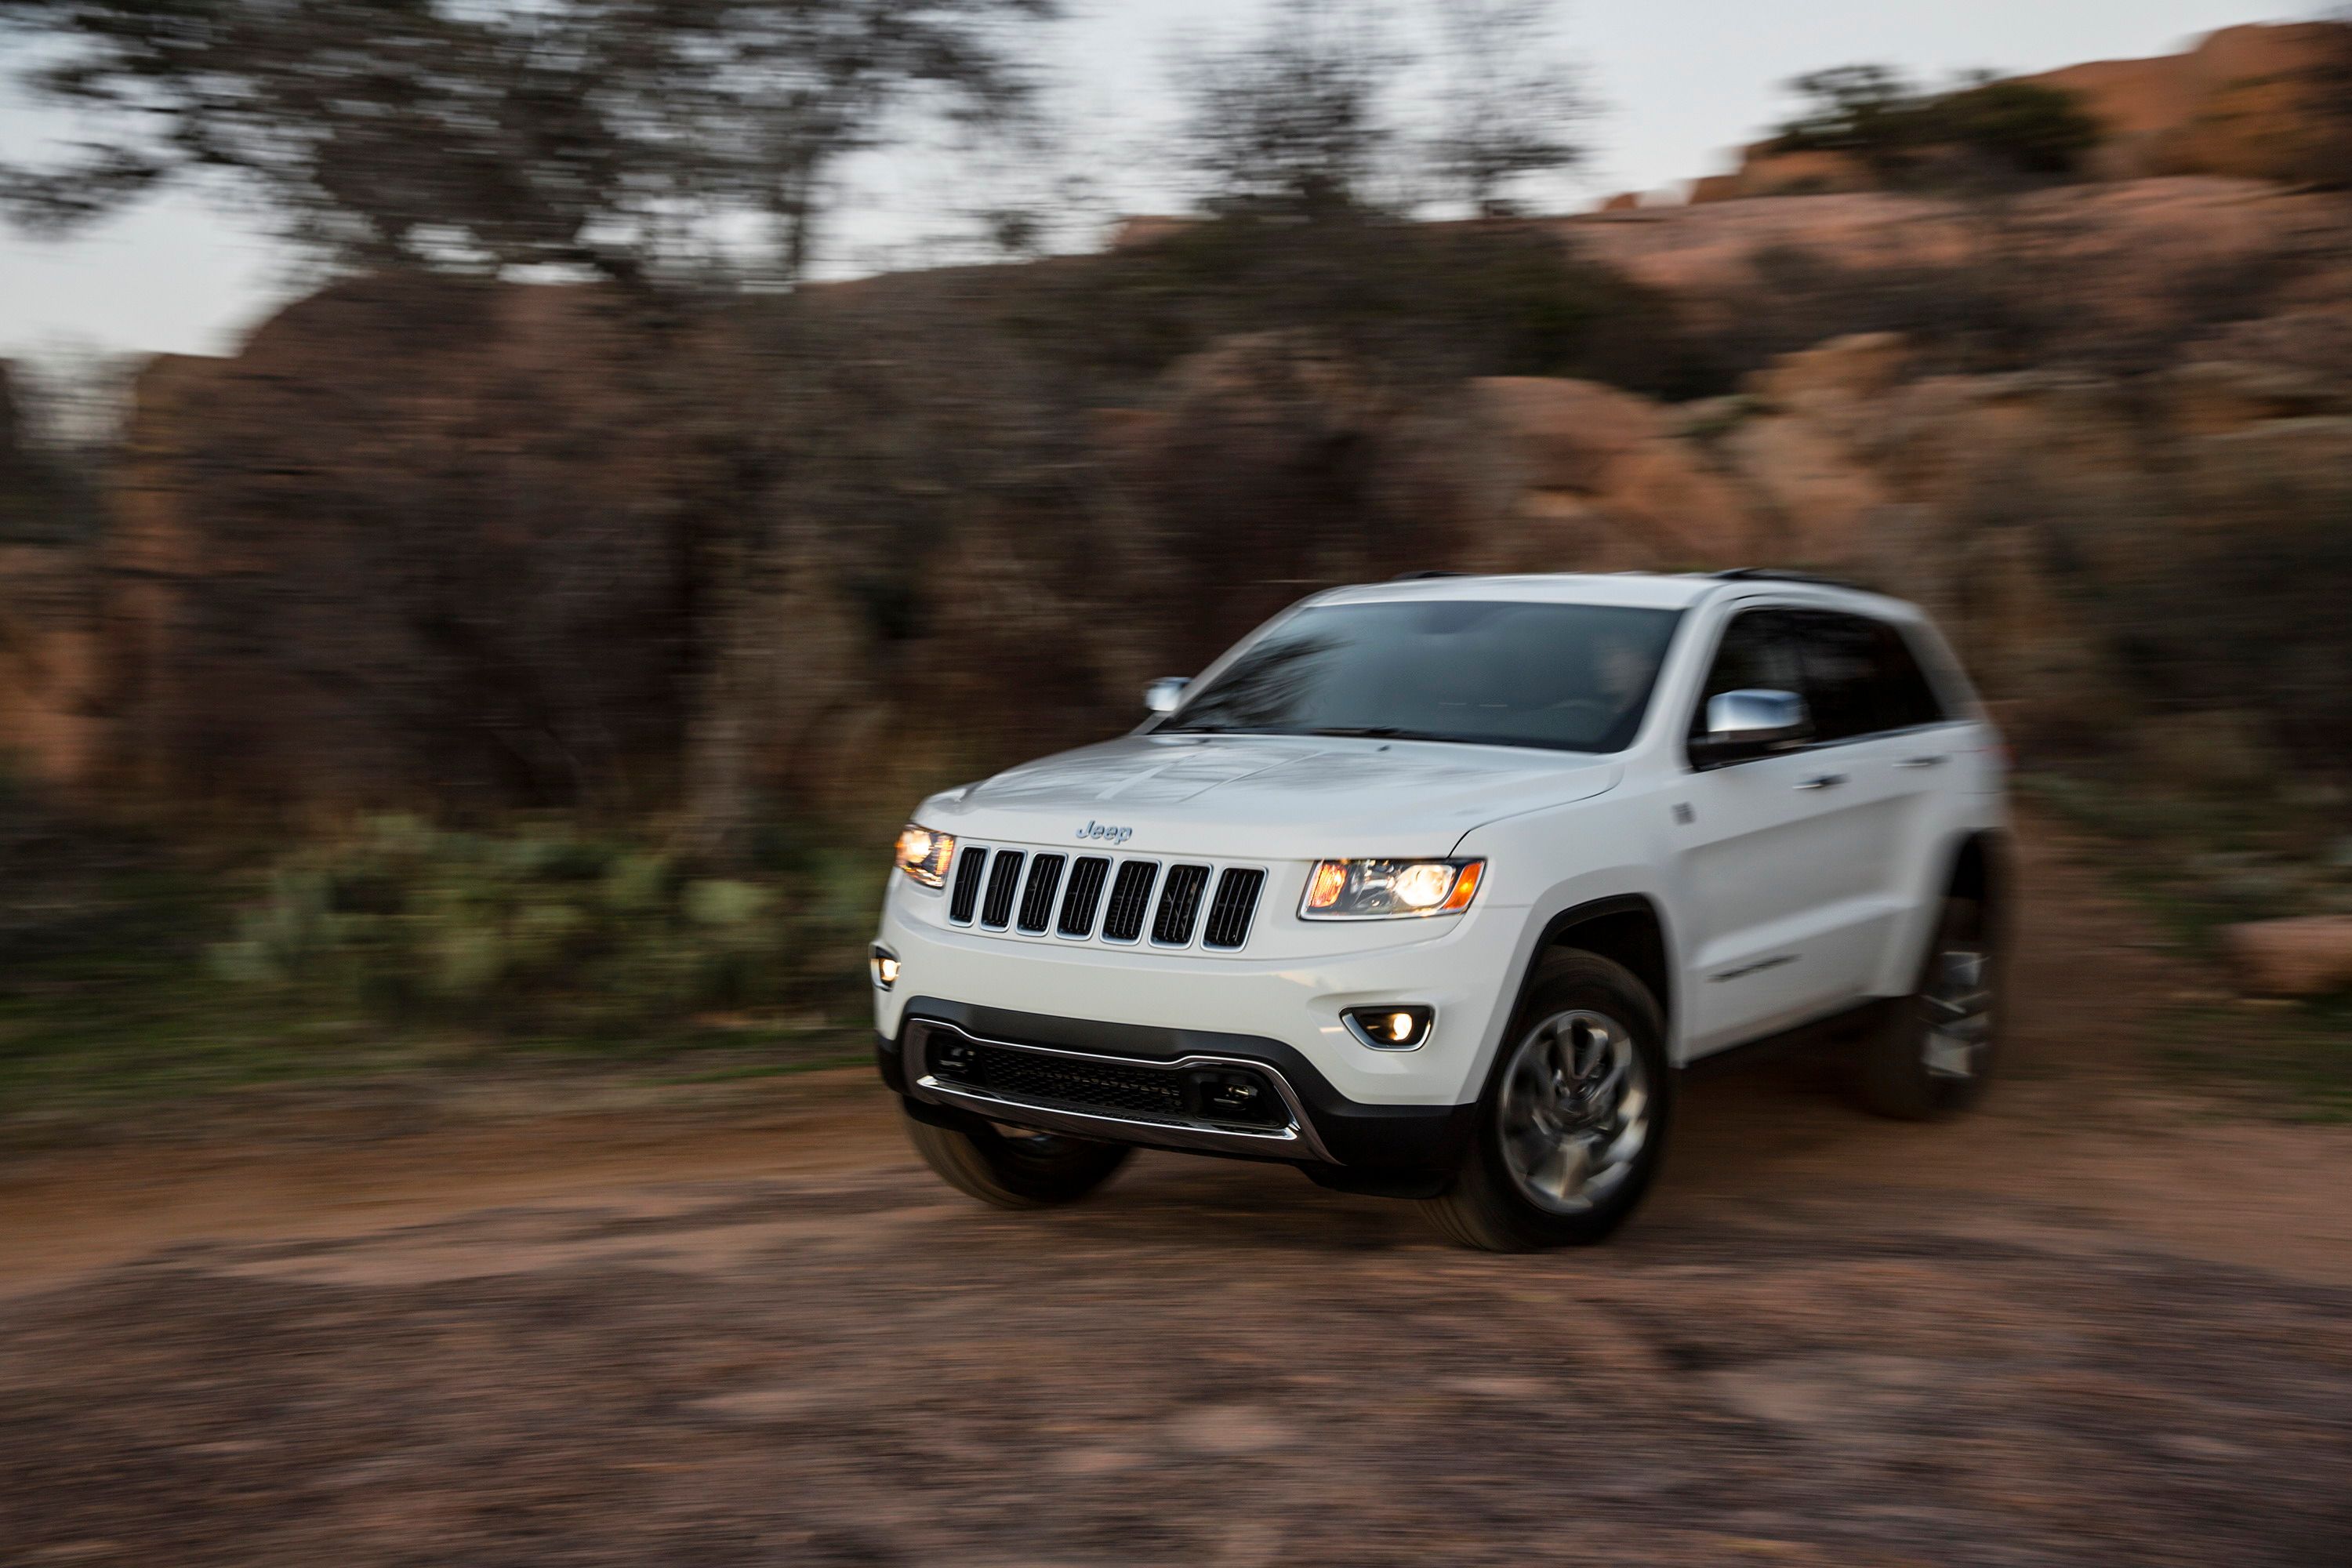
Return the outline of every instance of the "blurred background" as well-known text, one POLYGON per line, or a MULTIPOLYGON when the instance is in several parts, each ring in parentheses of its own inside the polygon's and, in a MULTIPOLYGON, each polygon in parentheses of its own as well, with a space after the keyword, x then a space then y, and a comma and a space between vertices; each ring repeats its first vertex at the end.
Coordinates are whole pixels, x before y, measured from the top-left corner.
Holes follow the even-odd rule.
POLYGON ((0 723, 9 784, 5 1094, 18 1105, 163 1072, 209 1082, 447 1050, 689 1045, 838 1054, 861 1004, 856 960, 889 833, 924 793, 1131 723, 1145 680, 1185 671, 1308 590, 1400 572, 1809 565, 1920 600, 1953 631, 2053 807, 2168 847, 2139 868, 2188 923, 2352 912, 2352 33, 2337 21, 2227 27, 2178 53, 2005 76, 1946 64, 2148 36, 2144 6, 1877 20, 1867 36, 1911 57, 1852 64, 1843 16, 1739 23, 1703 50, 1677 29, 1515 0, 1381 8, 1316 4, 1072 10, 1013 0, 670 6, 667 5, 17 5, 5 21, 6 241, 0 340, 21 352, 0 390, 0 723), (1713 174, 1685 121, 1755 138, 1713 174), (1657 190, 1610 195, 1601 174, 1650 175, 1657 190), (1578 45, 1600 32, 1625 81, 1578 45))
MULTIPOLYGON (((2129 994, 2131 1019, 2045 1024, 2043 1121, 2000 1133, 2044 1149, 2080 1127, 2082 1075, 2195 1103, 2285 1143, 2031 1182, 2039 1194, 2233 1192, 2232 1160, 2298 1176, 2304 1215, 2348 1168, 2326 1122, 2352 1112, 2352 18, 2220 0, 1573 6, 1538 0, 18 0, 0 10, 0 1151, 26 1173, 0 1234, 67 1190, 49 1163, 107 1149, 125 1213, 180 1182, 155 1135, 361 1144, 481 1100, 700 1131, 730 1102, 791 1120, 843 1096, 868 1051, 862 960, 895 829, 925 793, 1132 725, 1146 680, 1185 672, 1308 591, 1400 573, 1807 566, 1920 601, 1952 635, 2015 746, 2029 862, 2054 892, 2032 934, 2051 1005, 2129 994)), ((2058 1550, 2057 1562, 2229 1542, 2239 1561, 2322 1562, 2345 1542, 2342 1422, 2287 1408, 2343 1383, 2343 1358, 2278 1377, 2266 1450, 2090 1462, 2170 1497, 2200 1461, 2313 1490, 2058 1550)), ((129 1464, 82 1385, 19 1388, 17 1540, 117 1546, 213 1491, 129 1464)), ((1243 1549, 1134 1503, 1119 1537, 1037 1537, 1003 1560, 1203 1561, 1243 1549)), ((901 1540, 866 1523, 758 1538, 789 1561, 919 1561, 969 1537, 942 1516, 901 1540)), ((1296 1423, 1225 1411, 1171 1440, 1211 1467, 1307 1447, 1296 1423)), ((2315 1298, 2214 1281, 2168 1286, 2214 1355, 2252 1331, 2231 1314, 2315 1298)), ((17 1324, 112 1376, 160 1306, 126 1281, 121 1342, 76 1342, 55 1303, 17 1324)), ((2341 1227, 2327 1250, 2246 1199, 2234 1227, 2292 1237, 2310 1277, 2352 1286, 2341 1227)), ((554 1558, 469 1516, 426 1541, 467 1561, 554 1558)), ((1375 1252, 1403 1234, 1295 1182, 1280 1196, 1375 1252)), ((1354 1560, 1475 1560, 1399 1515, 1354 1560)), ((1803 1380, 1740 1394, 1765 1413, 1877 1406, 1803 1380)), ((529 1491, 519 1434, 480 1472, 560 1522, 577 1500, 529 1491)), ((1158 1209, 1099 1247, 1216 1246, 1158 1209)), ((754 1507, 688 1491, 646 1516, 686 1531, 754 1507)), ((2011 1499, 2047 1531, 2123 1492, 2011 1499)), ((1125 1500, 1120 1444, 1054 1482, 1125 1500)), ((220 1343, 293 1306, 222 1298, 220 1343)), ((1902 1546, 1893 1525, 1829 1540, 1827 1562, 1902 1546)), ((631 1375, 658 1380, 686 1330, 663 1323, 631 1375)), ((1738 1556, 1732 1517, 1665 1557, 1738 1556)), ((191 1396, 232 1443, 268 1414, 191 1396)), ((2076 1372, 2154 1399, 2128 1362, 2076 1372)), ((498 1384, 523 1363, 485 1349, 472 1374, 498 1384)), ((1714 1376, 1704 1350, 1643 1364, 1714 1376)), ((165 1532, 190 1561, 236 1549, 165 1532)), ((906 1432, 849 1447, 905 1459, 906 1432)), ((320 1365, 368 1360, 328 1334, 320 1365)))

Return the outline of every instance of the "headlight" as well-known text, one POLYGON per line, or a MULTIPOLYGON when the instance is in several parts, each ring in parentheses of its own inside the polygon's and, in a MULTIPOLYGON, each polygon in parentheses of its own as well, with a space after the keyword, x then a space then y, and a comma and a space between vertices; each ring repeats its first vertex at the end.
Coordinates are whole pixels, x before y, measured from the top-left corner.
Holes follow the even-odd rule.
POLYGON ((904 828, 898 841, 896 858, 898 868, 920 883, 935 889, 944 885, 957 846, 953 837, 910 824, 904 828))
POLYGON ((1360 920, 1455 914, 1469 907, 1480 881, 1484 862, 1480 859, 1426 861, 1362 859, 1318 861, 1312 873, 1298 913, 1307 920, 1360 920))

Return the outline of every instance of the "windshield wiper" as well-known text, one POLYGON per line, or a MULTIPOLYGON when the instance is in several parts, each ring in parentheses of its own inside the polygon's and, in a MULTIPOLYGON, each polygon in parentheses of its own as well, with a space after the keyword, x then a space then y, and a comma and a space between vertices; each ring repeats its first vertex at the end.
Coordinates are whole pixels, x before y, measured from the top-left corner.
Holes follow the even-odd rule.
POLYGON ((1300 732, 1310 736, 1362 738, 1444 740, 1448 737, 1391 725, 1375 726, 1339 726, 1312 728, 1300 732))

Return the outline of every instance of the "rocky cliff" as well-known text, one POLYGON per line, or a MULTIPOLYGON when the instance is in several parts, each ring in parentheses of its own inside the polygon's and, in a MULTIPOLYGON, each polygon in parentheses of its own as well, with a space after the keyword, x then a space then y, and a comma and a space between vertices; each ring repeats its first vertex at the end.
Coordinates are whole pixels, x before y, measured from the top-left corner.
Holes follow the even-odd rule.
MULTIPOLYGON (((1144 679, 1185 669, 1314 586, 1433 566, 1486 572, 1706 568, 1773 562, 1848 574, 1926 602, 1943 618, 2027 745, 2067 745, 2157 699, 2119 659, 2115 606, 2171 605, 2152 570, 2201 561, 2279 518, 2334 516, 2352 481, 2352 306, 2342 279, 2342 208, 2223 182, 2088 191, 2050 213, 2088 267, 2000 253, 2031 291, 2105 275, 2114 286, 2059 311, 2075 331, 1984 350, 1974 327, 1851 333, 1769 358, 1720 395, 1677 403, 1562 376, 1406 373, 1312 325, 1217 335, 1151 369, 1102 372, 1096 344, 1052 329, 1042 279, 1087 332, 1134 330, 1102 300, 1138 282, 1095 261, 898 279, 689 310, 597 288, 504 287, 446 279, 357 279, 289 308, 230 360, 158 359, 142 379, 101 545, 0 557, 0 742, 61 784, 152 805, 225 796, 327 810, 372 802, 660 805, 711 781, 834 808, 885 810, 915 787, 1130 723, 1144 679)), ((1586 222, 1573 233, 1678 300, 1684 327, 1711 342, 1775 308, 1807 321, 1870 317, 1880 287, 1796 298, 1784 252, 1805 236, 1854 279, 1910 279, 1962 219, 1905 198, 1856 195, 1586 222)))
MULTIPOLYGON (((2070 92, 2100 128, 2100 139, 2084 162, 2084 175, 2100 181, 2134 181, 2171 176, 2200 175, 2294 184, 2317 178, 2342 160, 2342 108, 2327 100, 2346 88, 2341 71, 2329 69, 2347 57, 2345 28, 2340 22, 2238 26, 2214 32, 2179 55, 2088 62, 2016 79, 2070 92)), ((1848 155, 1819 151, 1789 151, 1768 140, 1742 149, 1736 171, 1697 179, 1688 194, 1692 204, 1870 190, 1876 183, 1868 167, 1848 155)))

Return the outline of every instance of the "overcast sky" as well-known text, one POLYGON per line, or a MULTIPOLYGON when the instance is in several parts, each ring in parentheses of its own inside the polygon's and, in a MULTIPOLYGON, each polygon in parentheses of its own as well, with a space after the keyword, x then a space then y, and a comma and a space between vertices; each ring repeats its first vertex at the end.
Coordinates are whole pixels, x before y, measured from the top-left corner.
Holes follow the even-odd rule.
MULTIPOLYGON (((1789 110, 1782 84, 1808 69, 1858 61, 1893 62, 1931 79, 1975 67, 2025 72, 2087 59, 2164 53, 2216 26, 2318 11, 2321 6, 2290 0, 1574 0, 1560 6, 1563 40, 1605 110, 1591 130, 1597 158, 1580 180, 1546 192, 1554 205, 1583 205, 1612 190, 1656 188, 1725 166, 1728 150, 1757 136, 1789 110)), ((288 289, 286 262, 251 226, 182 195, 152 201, 68 244, 36 242, 0 226, 0 355, 49 353, 76 344, 112 350, 226 353, 288 289)), ((1249 37, 1265 0, 1072 0, 1072 17, 1049 35, 1060 102, 1081 132, 1079 166, 1106 187, 1115 206, 1163 209, 1181 197, 1137 172, 1174 116, 1164 77, 1171 48, 1187 40, 1212 45, 1249 37)), ((903 157, 863 171, 863 200, 832 237, 830 271, 876 264, 937 229, 954 179, 931 158, 903 157)), ((21 156, 50 130, 45 119, 0 98, 0 156, 21 156)), ((1410 16, 1411 0, 1388 9, 1410 16)))

